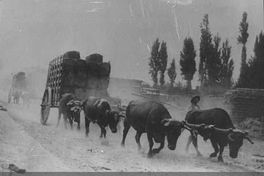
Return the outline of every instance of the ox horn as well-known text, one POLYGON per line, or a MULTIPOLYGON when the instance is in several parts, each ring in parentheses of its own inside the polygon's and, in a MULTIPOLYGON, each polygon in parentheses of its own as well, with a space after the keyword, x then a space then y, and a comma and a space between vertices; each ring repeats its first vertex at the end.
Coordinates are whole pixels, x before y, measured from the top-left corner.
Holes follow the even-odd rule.
POLYGON ((247 131, 243 131, 244 137, 244 139, 248 140, 251 144, 254 144, 254 142, 249 138, 248 133, 247 131))
POLYGON ((187 131, 191 131, 191 127, 190 129, 187 125, 183 124, 183 128, 189 130, 187 131))
POLYGON ((245 136, 244 139, 246 139, 252 144, 254 144, 254 142, 247 136, 245 136))
POLYGON ((191 135, 195 137, 196 139, 198 134, 198 133, 197 129, 202 127, 206 125, 204 124, 191 124, 185 121, 184 123, 186 127, 187 126, 189 129, 188 130, 190 131, 191 135), (195 129, 192 129, 193 128, 195 129))
POLYGON ((182 123, 182 128, 187 129, 189 131, 191 131, 191 128, 187 126, 185 121, 180 122, 182 123))
POLYGON ((185 121, 185 125, 189 126, 187 127, 195 128, 199 128, 206 125, 204 123, 202 124, 191 124, 185 121))
POLYGON ((214 127, 215 130, 219 132, 225 133, 229 133, 233 131, 233 129, 232 128, 226 129, 222 129, 214 127))
POLYGON ((166 126, 165 127, 169 126, 169 125, 171 121, 170 119, 164 119, 160 122, 164 125, 162 126, 166 126))
POLYGON ((238 130, 240 129, 232 129, 232 132, 240 133, 244 135, 247 135, 248 133, 244 131, 238 130))
POLYGON ((230 141, 234 141, 234 138, 232 137, 232 133, 228 134, 227 136, 230 141))
POLYGON ((212 129, 216 128, 215 127, 215 125, 208 125, 207 128, 212 129))
POLYGON ((75 100, 74 103, 75 105, 80 106, 81 106, 81 101, 77 100, 75 100))
POLYGON ((121 118, 126 118, 126 115, 124 113, 120 112, 119 111, 118 116, 121 118))
POLYGON ((245 131, 242 133, 246 136, 249 134, 247 133, 249 132, 245 131))
POLYGON ((182 126, 181 132, 185 129, 186 129, 191 132, 191 128, 190 128, 187 126, 185 121, 183 121, 181 122, 182 126))
POLYGON ((71 100, 65 105, 70 106, 74 104, 74 100, 71 100))

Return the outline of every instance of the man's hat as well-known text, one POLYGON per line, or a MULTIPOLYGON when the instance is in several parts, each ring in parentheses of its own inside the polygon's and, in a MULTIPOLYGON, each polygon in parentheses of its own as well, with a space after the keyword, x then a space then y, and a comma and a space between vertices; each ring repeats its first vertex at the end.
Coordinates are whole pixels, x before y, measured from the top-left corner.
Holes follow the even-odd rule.
POLYGON ((200 101, 200 96, 195 96, 191 99, 191 103, 198 102, 200 101))

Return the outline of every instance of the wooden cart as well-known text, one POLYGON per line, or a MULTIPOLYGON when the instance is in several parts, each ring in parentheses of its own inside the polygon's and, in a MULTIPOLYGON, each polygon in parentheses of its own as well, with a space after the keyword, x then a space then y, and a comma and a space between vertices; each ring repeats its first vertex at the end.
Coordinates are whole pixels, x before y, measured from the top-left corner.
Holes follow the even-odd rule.
POLYGON ((111 70, 110 62, 103 62, 103 57, 99 54, 93 54, 85 58, 85 60, 80 58, 79 52, 75 51, 70 51, 52 60, 49 64, 46 86, 43 96, 41 106, 41 124, 45 125, 47 121, 49 116, 50 108, 54 108, 58 107, 61 96, 65 93, 71 93, 75 94, 78 99, 83 100, 90 96, 102 97, 108 99, 112 105, 120 104, 120 100, 109 97, 107 90, 109 83, 110 74, 111 70))
POLYGON ((20 99, 21 99, 22 93, 24 90, 25 92, 27 88, 26 83, 26 76, 25 72, 19 72, 15 74, 12 79, 12 83, 11 87, 9 91, 8 98, 8 103, 12 103, 12 102, 16 104, 18 104, 20 99))

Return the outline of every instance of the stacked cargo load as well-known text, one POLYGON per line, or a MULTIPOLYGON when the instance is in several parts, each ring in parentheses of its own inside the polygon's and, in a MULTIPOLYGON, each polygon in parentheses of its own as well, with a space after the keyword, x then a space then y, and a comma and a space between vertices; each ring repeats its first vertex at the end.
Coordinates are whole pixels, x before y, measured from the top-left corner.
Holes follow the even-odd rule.
POLYGON ((86 57, 86 61, 88 73, 87 76, 88 76, 87 83, 87 88, 92 89, 103 91, 107 89, 109 84, 110 72, 111 70, 110 63, 103 62, 103 56, 99 54, 93 54, 91 55, 86 57))
POLYGON ((53 106, 57 106, 60 98, 62 94, 67 93, 74 93, 78 97, 82 99, 89 96, 96 96, 101 97, 108 96, 107 89, 108 88, 111 69, 110 62, 103 62, 103 56, 99 54, 94 54, 87 56, 85 60, 80 58, 80 53, 76 51, 70 51, 54 59, 50 62, 49 67, 47 82, 46 86, 51 88, 52 93, 51 101, 53 106))

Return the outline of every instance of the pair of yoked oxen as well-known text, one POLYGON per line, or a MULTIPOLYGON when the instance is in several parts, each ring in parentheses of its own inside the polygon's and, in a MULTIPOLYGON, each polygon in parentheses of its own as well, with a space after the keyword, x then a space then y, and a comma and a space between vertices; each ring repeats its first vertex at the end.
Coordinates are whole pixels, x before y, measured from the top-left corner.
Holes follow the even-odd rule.
POLYGON ((183 130, 187 129, 191 134, 188 140, 186 149, 187 151, 191 142, 192 142, 196 150, 198 155, 201 155, 198 149, 197 142, 197 137, 198 135, 202 136, 204 140, 210 140, 215 152, 210 154, 210 157, 216 157, 218 153, 218 161, 223 161, 222 154, 225 146, 229 145, 229 155, 233 158, 237 158, 239 150, 243 144, 243 140, 246 139, 253 144, 249 137, 247 132, 242 131, 235 128, 228 114, 225 110, 219 108, 197 111, 192 111, 188 112, 185 118, 185 121, 178 121, 173 119, 167 109, 161 103, 153 101, 131 101, 126 108, 125 118, 120 112, 112 111, 110 105, 107 100, 101 98, 91 97, 81 102, 75 100, 74 95, 70 94, 64 94, 60 102, 58 124, 60 119, 61 114, 63 114, 66 126, 66 120, 68 119, 72 127, 73 120, 78 123, 78 130, 80 127, 80 112, 82 108, 85 115, 85 121, 86 135, 88 135, 90 122, 97 123, 101 129, 101 137, 106 137, 106 131, 105 129, 108 125, 113 133, 117 133, 117 126, 121 118, 124 118, 123 138, 121 143, 124 147, 127 134, 131 126, 136 130, 136 134, 135 139, 139 149, 141 149, 140 138, 143 133, 147 133, 147 137, 149 145, 148 157, 152 157, 155 154, 160 152, 164 147, 166 137, 169 150, 175 150, 177 141, 183 130), (154 141, 161 144, 159 147, 153 149, 154 141))

